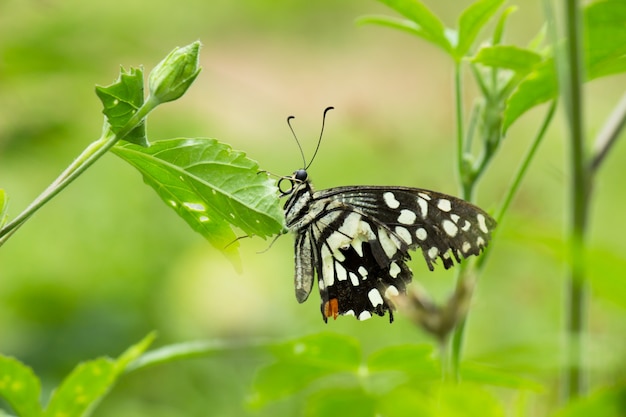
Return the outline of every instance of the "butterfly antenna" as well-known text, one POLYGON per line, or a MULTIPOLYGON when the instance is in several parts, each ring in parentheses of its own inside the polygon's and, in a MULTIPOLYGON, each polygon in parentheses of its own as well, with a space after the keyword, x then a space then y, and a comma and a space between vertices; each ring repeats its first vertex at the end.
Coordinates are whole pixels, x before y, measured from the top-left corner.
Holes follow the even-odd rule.
POLYGON ((330 106, 324 110, 323 115, 322 125, 320 134, 316 148, 312 158, 311 159, 308 165, 306 165, 305 170, 307 170, 310 166, 315 158, 320 146, 324 130, 325 121, 326 115, 328 111, 334 109, 334 107, 330 106))
POLYGON ((296 117, 292 115, 287 118, 287 122, 289 127, 296 142, 300 151, 303 161, 303 166, 307 165, 306 164, 306 159, 303 150, 299 141, 292 126, 291 121, 291 120, 295 118, 296 117))

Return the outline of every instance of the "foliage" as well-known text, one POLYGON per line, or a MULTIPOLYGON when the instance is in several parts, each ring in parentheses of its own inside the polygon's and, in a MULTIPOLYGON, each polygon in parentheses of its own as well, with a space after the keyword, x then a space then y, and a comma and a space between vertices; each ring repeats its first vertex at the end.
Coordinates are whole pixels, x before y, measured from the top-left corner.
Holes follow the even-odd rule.
MULTIPOLYGON (((253 358, 263 362, 255 374, 248 406, 253 414, 291 403, 306 416, 348 415, 501 416, 530 414, 531 407, 523 398, 550 390, 550 384, 535 371, 530 378, 514 367, 507 369, 486 361, 462 360, 459 339, 455 345, 459 385, 449 379, 446 346, 436 352, 430 344, 399 344, 373 349, 350 336, 320 333, 286 341, 250 340, 223 343, 214 338, 206 342, 169 345, 144 354, 154 337, 150 335, 116 359, 102 358, 78 364, 55 390, 45 408, 41 406, 42 384, 31 368, 8 356, 0 356, 0 395, 18 416, 89 416, 122 375, 157 365, 219 354, 243 353, 236 360, 253 358)), ((148 77, 148 96, 144 100, 144 76, 141 68, 121 69, 118 80, 110 86, 95 88, 104 108, 105 124, 102 137, 92 143, 43 194, 14 219, 7 218, 8 196, 0 188, 0 244, 6 242, 28 219, 109 150, 134 167, 168 207, 239 266, 236 231, 264 238, 284 232, 277 189, 258 163, 227 144, 211 138, 175 138, 151 142, 148 138, 146 118, 160 104, 180 98, 199 75, 198 42, 171 52, 148 77)), ((504 32, 516 7, 501 10, 505 0, 478 0, 460 13, 456 29, 450 28, 422 2, 415 0, 379 0, 404 18, 372 16, 358 20, 401 30, 433 44, 450 58, 456 70, 455 86, 457 109, 457 162, 464 198, 472 199, 479 179, 495 156, 507 133, 528 111, 545 102, 552 101, 543 122, 496 216, 501 220, 551 122, 559 92, 557 79, 560 62, 554 42, 546 47, 543 30, 525 47, 505 43, 504 32), (463 108, 462 67, 470 70, 480 93, 469 112, 463 108), (488 42, 480 42, 479 35, 495 19, 493 32, 488 42), (464 114, 470 114, 469 123, 464 124, 464 114)), ((583 8, 585 73, 587 81, 626 72, 626 30, 626 8, 621 0, 597 1, 583 8)), ((553 413, 555 417, 586 415, 615 416, 623 414, 624 382, 609 387, 601 386, 588 397, 573 401, 553 413)), ((611 250, 590 251, 591 279, 619 305, 623 306, 622 288, 605 273, 608 263, 623 264, 623 258, 611 250)), ((561 240, 539 242, 537 237, 526 246, 546 245, 556 258, 564 258, 561 240)), ((222 294, 231 305, 241 301, 231 293, 222 294)), ((534 363, 544 362, 535 354, 534 363)))
POLYGON ((53 417, 58 416, 77 417, 90 415, 96 406, 113 386, 129 364, 140 356, 149 346, 156 335, 150 334, 141 341, 130 347, 116 359, 103 357, 78 364, 53 393, 44 409, 39 403, 41 392, 41 383, 31 369, 14 358, 0 355, 0 396, 6 400, 20 417, 53 417))

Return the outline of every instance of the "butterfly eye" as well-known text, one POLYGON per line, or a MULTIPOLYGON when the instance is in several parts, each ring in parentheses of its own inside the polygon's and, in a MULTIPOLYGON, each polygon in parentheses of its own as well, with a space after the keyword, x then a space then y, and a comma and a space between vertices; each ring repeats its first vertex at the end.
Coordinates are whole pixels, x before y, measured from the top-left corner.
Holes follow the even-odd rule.
POLYGON ((299 169, 301 170, 297 170, 294 174, 294 178, 299 181, 304 182, 307 180, 308 176, 308 174, 306 170, 304 169, 299 169))
POLYGON ((293 180, 292 179, 287 177, 282 177, 279 181, 277 185, 281 194, 281 197, 285 196, 292 193, 294 186, 293 180))

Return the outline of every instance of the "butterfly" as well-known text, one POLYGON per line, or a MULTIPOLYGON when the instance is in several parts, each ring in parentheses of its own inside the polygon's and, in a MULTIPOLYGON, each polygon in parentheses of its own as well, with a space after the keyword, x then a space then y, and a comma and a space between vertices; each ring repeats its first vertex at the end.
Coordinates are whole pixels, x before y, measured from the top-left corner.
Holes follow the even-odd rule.
MULTIPOLYGON (((282 177, 278 184, 282 197, 289 197, 284 205, 285 225, 295 236, 295 294, 298 302, 303 303, 309 297, 316 279, 321 299, 321 313, 325 323, 331 316, 334 320, 340 315, 352 315, 362 321, 375 315, 383 316, 389 311, 389 320, 393 322, 393 298, 406 293, 407 285, 412 281, 412 272, 407 264, 411 250, 420 250, 430 270, 434 270, 435 262, 441 261, 446 270, 470 255, 479 255, 488 243, 496 223, 486 212, 474 205, 456 197, 425 189, 395 186, 345 186, 316 191, 312 187, 307 171, 319 148, 320 141, 310 163, 287 177, 282 177)), ((323 112, 322 133, 326 113, 330 107, 323 112)))

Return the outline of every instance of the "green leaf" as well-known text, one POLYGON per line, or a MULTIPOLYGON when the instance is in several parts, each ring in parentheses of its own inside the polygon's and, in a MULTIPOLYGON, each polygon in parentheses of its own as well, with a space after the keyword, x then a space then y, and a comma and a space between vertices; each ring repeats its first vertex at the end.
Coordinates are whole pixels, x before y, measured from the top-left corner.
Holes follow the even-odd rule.
POLYGON ((516 6, 510 6, 504 10, 497 22, 492 39, 493 46, 500 44, 503 37, 504 31, 505 26, 508 18, 513 12, 517 11, 518 7, 516 6))
POLYGON ((460 59, 466 55, 475 41, 478 34, 483 27, 496 12, 499 7, 504 3, 504 0, 478 0, 463 11, 459 20, 458 41, 454 53, 456 58, 460 59))
POLYGON ((591 416, 598 417, 623 417, 626 409, 625 401, 626 395, 626 387, 622 382, 620 385, 609 388, 603 388, 596 391, 587 396, 579 398, 569 403, 562 409, 551 415, 554 417, 587 417, 591 416))
POLYGON ((250 351, 267 347, 268 341, 260 339, 239 341, 221 340, 214 340, 187 342, 164 346, 150 351, 133 360, 126 368, 126 372, 130 372, 141 369, 166 363, 188 359, 202 357, 244 349, 250 351))
POLYGON ((504 417, 505 413, 503 408, 494 395, 480 386, 469 383, 465 383, 461 385, 453 385, 445 384, 440 386, 436 393, 437 395, 436 404, 433 404, 433 409, 437 411, 436 415, 443 417, 504 417))
POLYGON ((108 392, 129 363, 141 355, 149 346, 156 336, 152 332, 142 340, 129 348, 116 360, 108 358, 100 358, 77 365, 54 392, 44 413, 44 417, 78 417, 90 415, 97 404, 108 392))
POLYGON ((139 358, 149 347, 154 341, 156 337, 156 332, 151 332, 139 342, 131 346, 118 357, 116 364, 118 374, 120 374, 128 368, 129 364, 133 362, 139 358))
POLYGON ((584 9, 584 18, 586 26, 585 53, 587 64, 587 76, 589 80, 608 75, 625 72, 626 68, 626 3, 622 0, 595 1, 584 9))
POLYGON ((376 411, 376 399, 369 395, 362 389, 357 387, 353 388, 334 388, 320 390, 311 395, 307 400, 304 412, 304 416, 309 417, 319 417, 338 416, 347 417, 351 416, 360 417, 374 416, 378 415, 376 411))
POLYGON ((355 339, 345 336, 323 333, 275 345, 270 349, 278 361, 259 370, 254 380, 254 394, 250 401, 251 405, 258 407, 293 394, 309 386, 313 381, 330 375, 347 372, 355 378, 361 359, 361 353, 359 345, 355 339))
POLYGON ((8 208, 8 197, 3 189, 0 189, 0 230, 6 223, 8 218, 7 214, 8 208))
POLYGON ((446 35, 445 27, 440 19, 421 2, 417 0, 378 0, 414 23, 395 21, 394 25, 390 24, 393 20, 382 18, 374 18, 370 17, 361 20, 362 23, 376 23, 407 30, 411 28, 409 31, 441 48, 449 54, 452 50, 452 46, 446 35))
POLYGON ((171 207, 195 230, 200 233, 215 247, 236 262, 238 258, 236 236, 230 225, 240 228, 249 235, 256 235, 264 238, 281 232, 283 228, 283 215, 278 204, 277 188, 267 175, 258 172, 258 164, 241 152, 232 150, 229 146, 214 139, 200 138, 180 138, 156 142, 147 148, 131 144, 118 144, 111 150, 142 173, 145 182, 153 188, 167 205, 171 207))
POLYGON ((554 66, 554 60, 551 58, 545 60, 541 63, 521 81, 508 99, 504 113, 502 129, 503 133, 524 113, 534 107, 550 100, 556 97, 558 92, 558 87, 556 74, 554 66))
POLYGON ((616 248, 595 246, 588 249, 588 253, 589 277, 594 296, 607 300, 622 308, 626 309, 626 278, 623 273, 626 269, 626 257, 623 252, 616 248))
POLYGON ((13 409, 19 417, 38 417, 42 415, 42 412, 39 400, 41 393, 41 386, 39 380, 31 369, 14 358, 5 356, 0 356, 0 395, 13 409))
POLYGON ((388 347, 377 351, 373 353, 368 357, 367 364, 368 368, 371 372, 392 371, 400 371, 413 377, 425 380, 441 379, 441 375, 437 362, 434 357, 434 351, 431 345, 423 344, 425 345, 408 345, 388 347))
POLYGON ((95 360, 82 363, 78 365, 54 392, 46 409, 44 415, 46 417, 55 417, 61 415, 65 417, 76 417, 87 416, 100 399, 107 393, 113 384, 117 373, 115 363, 111 358, 100 358, 95 360))
POLYGON ((472 59, 472 61, 487 66, 508 69, 523 75, 529 73, 534 67, 540 63, 542 59, 541 55, 529 50, 509 45, 498 45, 482 47, 472 59))
POLYGON ((276 358, 280 361, 304 363, 335 371, 356 371, 361 363, 361 350, 358 341, 354 338, 338 334, 330 333, 320 333, 278 344, 271 347, 271 351, 276 358))
MULTIPOLYGON (((108 124, 108 128, 115 134, 119 134, 139 108, 143 105, 144 99, 143 72, 142 69, 132 68, 127 72, 125 69, 121 68, 119 76, 115 83, 105 87, 101 86, 96 86, 96 94, 100 99, 104 107, 103 112, 106 118, 108 124)), ((145 127, 145 123, 143 122, 122 138, 126 141, 143 146, 148 146, 145 127)))
POLYGON ((417 384, 411 382, 379 396, 378 407, 378 414, 387 417, 403 417, 407 416, 424 417, 439 417, 438 413, 432 410, 431 401, 432 401, 430 393, 426 392, 423 387, 417 384))
POLYGON ((543 387, 540 383, 529 379, 506 372, 496 368, 473 362, 463 362, 461 369, 462 380, 483 384, 508 388, 521 389, 536 391, 542 391, 543 387))

